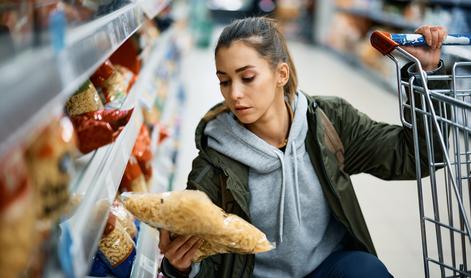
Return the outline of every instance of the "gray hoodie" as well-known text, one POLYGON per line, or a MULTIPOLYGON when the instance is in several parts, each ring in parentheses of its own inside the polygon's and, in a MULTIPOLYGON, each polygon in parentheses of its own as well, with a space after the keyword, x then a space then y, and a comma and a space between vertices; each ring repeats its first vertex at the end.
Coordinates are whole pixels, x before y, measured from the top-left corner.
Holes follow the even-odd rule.
POLYGON ((266 142, 247 129, 237 121, 232 113, 228 112, 220 115, 206 126, 205 133, 208 137, 208 143, 209 147, 242 163, 249 167, 249 188, 251 196, 250 209, 251 220, 254 225, 266 234, 269 240, 276 243, 276 248, 269 252, 256 254, 255 259, 254 277, 303 277, 311 272, 331 253, 340 247, 340 243, 345 233, 345 228, 333 218, 322 192, 318 178, 306 151, 304 143, 308 129, 306 116, 307 108, 307 99, 302 93, 298 93, 293 108, 294 118, 291 126, 285 153, 266 142))

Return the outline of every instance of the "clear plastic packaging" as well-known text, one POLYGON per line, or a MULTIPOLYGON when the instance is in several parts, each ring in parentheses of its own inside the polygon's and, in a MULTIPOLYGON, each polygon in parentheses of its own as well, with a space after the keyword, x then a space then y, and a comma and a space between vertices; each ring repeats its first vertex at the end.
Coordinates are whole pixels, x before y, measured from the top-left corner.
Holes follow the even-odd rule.
POLYGON ((194 263, 208 256, 219 253, 240 253, 244 254, 265 252, 273 249, 275 247, 268 242, 265 234, 249 223, 236 215, 226 213, 220 208, 212 203, 204 192, 193 190, 186 190, 173 192, 140 194, 134 193, 122 193, 121 197, 126 208, 139 220, 155 228, 162 228, 179 235, 194 235, 204 240, 204 242, 193 259, 194 263))
POLYGON ((116 216, 117 219, 126 232, 130 235, 132 239, 136 239, 137 235, 137 228, 135 224, 135 219, 133 215, 128 211, 120 201, 116 200, 115 200, 111 208, 110 209, 111 213, 116 216))
POLYGON ((93 84, 88 80, 78 91, 73 95, 69 99, 66 104, 66 108, 68 116, 74 116, 89 112, 100 110, 104 108, 100 98, 96 89, 93 84))
POLYGON ((121 225, 114 214, 110 213, 108 219, 103 235, 99 243, 99 250, 98 254, 108 267, 113 275, 119 278, 125 278, 129 277, 132 267, 136 252, 135 249, 135 244, 130 236, 121 225))
POLYGON ((26 165, 21 150, 15 150, 3 157, 0 163, 0 246, 2 252, 0 259, 0 277, 20 277, 20 275, 26 268, 30 258, 30 254, 34 251, 37 241, 37 234, 35 230, 36 218, 36 213, 35 208, 32 204, 34 199, 34 192, 28 177, 26 165))
POLYGON ((61 217, 69 201, 70 196, 69 191, 69 183, 75 171, 73 160, 77 155, 78 151, 76 147, 76 139, 73 127, 70 121, 66 116, 55 120, 45 128, 29 147, 26 152, 26 160, 30 177, 31 177, 37 196, 38 212, 38 216, 41 221, 41 226, 46 232, 61 217))

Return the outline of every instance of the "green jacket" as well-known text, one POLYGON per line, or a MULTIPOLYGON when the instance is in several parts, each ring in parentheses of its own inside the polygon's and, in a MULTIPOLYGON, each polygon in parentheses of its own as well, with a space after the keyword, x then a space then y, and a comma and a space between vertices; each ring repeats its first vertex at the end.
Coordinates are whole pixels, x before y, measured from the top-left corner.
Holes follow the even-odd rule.
MULTIPOLYGON (((362 250, 376 255, 375 249, 351 182, 350 175, 361 173, 368 173, 385 180, 416 179, 415 167, 414 146, 411 129, 396 125, 391 125, 374 121, 356 109, 343 99, 335 97, 326 97, 308 96, 308 131, 305 141, 306 148, 320 181, 326 199, 336 219, 345 226, 348 232, 346 243, 349 249, 362 250), (337 132, 331 132, 332 124, 337 132)), ((248 184, 248 167, 208 147, 204 130, 207 122, 203 119, 196 129, 196 144, 199 154, 193 161, 192 170, 189 174, 187 188, 204 191, 214 203, 228 212, 236 214, 250 222, 249 203, 258 201, 251 199, 248 184)), ((254 265, 254 255, 228 254, 219 254, 207 258, 201 262, 200 271, 197 277, 223 277, 252 277, 254 265)), ((421 169, 428 169, 427 158, 423 156, 421 169)), ((423 171, 422 176, 428 175, 427 170, 423 171)))

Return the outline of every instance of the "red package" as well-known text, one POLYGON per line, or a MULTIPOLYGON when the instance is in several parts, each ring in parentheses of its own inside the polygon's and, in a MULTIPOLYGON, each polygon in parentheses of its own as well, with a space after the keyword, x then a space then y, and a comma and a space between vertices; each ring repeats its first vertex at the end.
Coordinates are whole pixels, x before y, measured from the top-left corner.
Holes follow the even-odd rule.
POLYGON ((126 168, 119 187, 120 192, 147 192, 147 187, 145 181, 145 179, 138 162, 136 158, 132 154, 126 166, 126 168))
POLYGON ((138 60, 138 56, 139 40, 131 38, 127 40, 114 52, 110 58, 113 64, 121 65, 132 71, 136 76, 139 72, 141 67, 141 63, 139 59, 138 60))
POLYGON ((85 113, 71 118, 77 133, 79 141, 79 150, 84 154, 103 146, 113 142, 117 138, 124 127, 130 119, 133 109, 128 110, 100 110, 98 111, 85 113))
POLYGON ((136 158, 140 166, 146 180, 149 181, 152 175, 152 167, 151 162, 152 158, 151 141, 148 128, 143 124, 141 127, 140 131, 133 149, 132 153, 136 158))
POLYGON ((129 88, 129 84, 131 83, 134 78, 134 74, 130 71, 126 69, 122 69, 120 70, 115 66, 108 60, 100 66, 90 79, 95 86, 99 88, 104 97, 106 104, 113 103, 112 107, 115 108, 119 107, 123 103, 129 88))
POLYGON ((91 77, 90 79, 94 85, 99 87, 103 87, 104 83, 113 73, 115 69, 112 63, 108 60, 106 60, 95 72, 91 77))

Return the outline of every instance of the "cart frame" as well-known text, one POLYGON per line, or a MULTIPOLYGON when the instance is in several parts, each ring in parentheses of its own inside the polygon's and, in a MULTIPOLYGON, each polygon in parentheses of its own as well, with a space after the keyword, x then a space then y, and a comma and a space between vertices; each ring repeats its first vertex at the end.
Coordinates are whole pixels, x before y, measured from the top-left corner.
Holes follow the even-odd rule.
POLYGON ((419 60, 402 48, 385 33, 375 32, 371 36, 371 44, 379 51, 391 59, 396 64, 397 87, 399 100, 400 118, 404 127, 412 129, 418 191, 420 223, 425 277, 431 277, 432 266, 438 266, 441 277, 471 277, 471 259, 467 255, 467 251, 471 250, 471 228, 470 224, 471 204, 471 62, 455 62, 451 75, 428 75, 423 69, 419 60), (416 73, 406 81, 402 80, 400 62, 396 57, 402 58, 415 64, 416 73), (448 88, 438 89, 429 89, 429 82, 445 81, 449 84, 448 88), (427 216, 426 190, 430 190, 431 201, 431 217, 427 216), (435 233, 436 243, 436 250, 431 251, 433 237, 426 237, 431 233, 435 233), (430 189, 427 186, 427 182, 422 174, 424 171, 429 173, 430 189), (444 178, 442 183, 437 174, 438 169, 443 169, 444 178), (470 69, 468 74, 462 74, 466 69, 470 69), (464 89, 460 88, 463 83, 468 86, 464 89), (445 214, 443 210, 442 205, 446 205, 445 214), (405 115, 407 109, 411 114, 405 115), (437 151, 441 157, 436 157, 437 151), (444 190, 445 196, 440 195, 444 190), (407 102, 404 96, 408 96, 407 102), (419 133, 424 134, 420 138, 419 133), (426 156, 427 162, 423 161, 426 156), (410 120, 406 120, 406 115, 410 120))

